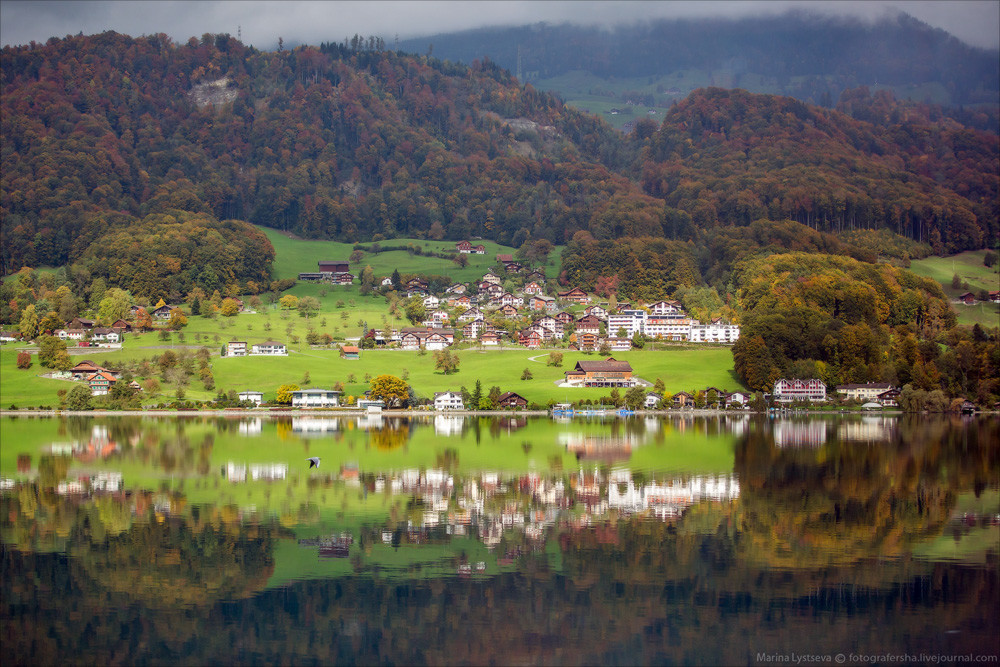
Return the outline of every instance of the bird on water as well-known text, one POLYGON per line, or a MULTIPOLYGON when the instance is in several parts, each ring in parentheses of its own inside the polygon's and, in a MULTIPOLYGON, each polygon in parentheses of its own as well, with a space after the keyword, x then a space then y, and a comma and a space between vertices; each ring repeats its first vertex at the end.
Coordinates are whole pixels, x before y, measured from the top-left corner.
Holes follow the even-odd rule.
POLYGON ((309 468, 318 467, 319 467, 321 459, 318 457, 310 457, 307 459, 310 463, 309 468))

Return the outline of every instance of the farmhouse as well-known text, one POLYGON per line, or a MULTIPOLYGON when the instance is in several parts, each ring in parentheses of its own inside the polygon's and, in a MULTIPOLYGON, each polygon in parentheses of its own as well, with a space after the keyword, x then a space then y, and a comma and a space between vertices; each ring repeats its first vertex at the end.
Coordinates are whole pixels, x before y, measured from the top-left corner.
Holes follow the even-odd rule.
POLYGON ((115 382, 115 377, 112 373, 102 370, 87 377, 87 381, 93 396, 109 394, 111 385, 115 382))
POLYGON ((506 392, 499 397, 497 401, 497 407, 502 408, 523 408, 527 406, 528 402, 525 398, 514 392, 506 392))
POLYGON ((565 371, 566 383, 573 386, 596 387, 630 387, 635 385, 635 380, 632 376, 633 370, 630 364, 625 361, 617 361, 612 356, 605 360, 597 361, 582 360, 577 362, 575 368, 571 371, 565 371))
POLYGON ((582 304, 589 303, 590 299, 584 290, 577 288, 573 288, 567 291, 557 293, 558 299, 582 304))

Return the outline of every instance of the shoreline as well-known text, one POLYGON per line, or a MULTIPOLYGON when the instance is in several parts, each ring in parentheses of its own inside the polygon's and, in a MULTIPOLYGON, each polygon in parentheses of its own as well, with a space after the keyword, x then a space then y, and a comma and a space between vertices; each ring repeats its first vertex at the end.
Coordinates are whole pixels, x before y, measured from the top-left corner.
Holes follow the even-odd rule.
MULTIPOLYGON (((432 417, 443 416, 470 417, 481 416, 524 417, 549 416, 571 419, 576 418, 629 416, 644 417, 731 416, 808 416, 839 415, 898 416, 906 414, 897 408, 876 411, 856 409, 776 411, 699 409, 665 410, 640 410, 621 415, 616 411, 609 411, 602 414, 592 414, 576 413, 564 415, 553 415, 549 410, 479 410, 475 411, 461 410, 436 411, 432 410, 385 410, 375 413, 354 409, 266 409, 229 408, 231 409, 199 410, 152 409, 148 410, 95 410, 83 411, 61 410, 20 410, 0 409, 0 417, 48 417, 71 416, 110 417, 116 416, 163 417, 191 417, 198 416, 221 417, 248 417, 259 418, 276 417, 331 416, 357 417, 368 416, 393 417, 432 417)), ((993 414, 987 410, 976 414, 993 414)))

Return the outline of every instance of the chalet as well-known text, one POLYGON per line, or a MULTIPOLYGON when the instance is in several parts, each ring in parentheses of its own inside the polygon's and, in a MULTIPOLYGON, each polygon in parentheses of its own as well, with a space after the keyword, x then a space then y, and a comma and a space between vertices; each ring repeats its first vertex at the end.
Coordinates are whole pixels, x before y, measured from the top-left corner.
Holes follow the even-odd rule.
POLYGON ((975 305, 977 300, 975 295, 969 291, 958 296, 959 301, 966 305, 975 305))
POLYGON ((246 402, 248 401, 252 403, 256 406, 260 406, 263 401, 263 392, 255 391, 245 391, 238 394, 238 399, 242 402, 246 402))
POLYGON ((634 386, 636 380, 632 377, 633 369, 627 361, 617 361, 612 356, 605 360, 595 361, 584 360, 578 361, 573 371, 566 372, 566 382, 576 386, 597 387, 629 387, 634 386))
POLYGON ((673 395, 672 400, 673 407, 680 408, 693 406, 695 401, 693 395, 687 392, 682 391, 673 395))
POLYGON ((10 342, 14 342, 20 339, 21 335, 20 332, 9 330, 0 330, 0 343, 10 342))
POLYGON ((893 389, 891 383, 866 383, 864 384, 844 384, 836 386, 836 393, 844 395, 844 397, 850 400, 855 400, 863 402, 878 400, 878 396, 893 389))
POLYGON ((555 320, 565 326, 570 324, 573 324, 575 320, 574 316, 570 313, 565 311, 560 311, 554 315, 555 320))
POLYGON ((427 281, 418 277, 414 277, 416 278, 412 278, 405 283, 405 287, 408 289, 412 289, 419 288, 427 292, 429 286, 427 281))
POLYGON ((341 357, 345 359, 355 360, 360 359, 360 351, 359 347, 351 345, 343 345, 341 348, 341 357))
POLYGON ((402 334, 400 338, 400 347, 405 350, 418 350, 421 348, 424 337, 416 332, 408 332, 402 334))
POLYGON ((133 325, 129 322, 123 319, 117 319, 111 324, 110 328, 116 330, 120 335, 124 333, 133 331, 133 325))
POLYGON ((506 392, 497 399, 497 407, 503 409, 511 408, 514 409, 527 407, 528 401, 517 393, 513 392, 506 392))
POLYGON ((266 341, 264 342, 251 344, 250 355, 282 356, 287 355, 287 349, 285 344, 274 341, 266 341))
POLYGON ((165 305, 151 311, 150 315, 155 319, 164 320, 169 320, 171 311, 174 307, 169 305, 165 305))
POLYGON ((104 370, 101 370, 88 376, 86 380, 91 390, 91 394, 95 396, 100 395, 105 395, 109 393, 111 386, 116 380, 114 374, 104 370))
POLYGON ((460 254, 471 254, 472 250, 472 243, 466 240, 457 242, 455 245, 457 252, 460 254))
POLYGON ((552 297, 541 295, 534 295, 528 298, 528 306, 534 310, 542 310, 550 313, 553 310, 557 310, 557 305, 555 299, 552 297))
POLYGON ((381 282, 380 280, 380 285, 384 287, 392 287, 393 285, 392 278, 387 276, 387 277, 382 278, 381 282))
POLYGON ((480 244, 473 246, 471 250, 472 254, 485 255, 486 251, 485 246, 480 244))
POLYGON ((482 311, 477 308, 470 308, 457 317, 458 322, 466 322, 485 319, 482 311))
POLYGON ((512 262, 513 258, 511 254, 496 254, 495 260, 501 263, 505 263, 512 262))
POLYGON ((988 293, 989 302, 990 301, 993 303, 1000 303, 1000 291, 992 291, 988 293))
POLYGON ((229 341, 226 345, 225 352, 225 356, 230 357, 246 356, 248 352, 248 346, 246 341, 229 341))
POLYGON ((479 337, 480 344, 487 346, 500 346, 500 337, 498 333, 494 331, 484 331, 479 337))
POLYGON ((117 343, 121 341, 120 333, 111 328, 101 328, 95 328, 91 330, 91 340, 110 343, 117 343))
POLYGON ((321 389, 307 389, 292 391, 292 407, 339 407, 339 396, 341 392, 335 390, 321 389))
POLYGON ((576 322, 576 331, 579 333, 586 333, 599 334, 600 330, 601 322, 594 314, 588 314, 576 322))
POLYGON ((405 292, 406 298, 417 297, 423 298, 429 294, 429 292, 426 288, 418 286, 408 288, 405 292))
MULTIPOLYGON (((88 330, 94 327, 96 323, 95 320, 77 317, 67 324, 67 329, 83 329, 88 330)), ((167 316, 163 319, 169 318, 169 310, 167 316)))
POLYGON ((504 267, 507 272, 510 273, 518 274, 522 272, 524 267, 521 263, 514 261, 504 262, 504 267))
POLYGON ((543 340, 542 335, 537 331, 533 329, 527 329, 520 332, 518 341, 520 345, 533 349, 540 348, 543 340))
POLYGON ((577 337, 577 342, 578 346, 581 351, 596 351, 602 343, 602 341, 597 333, 587 332, 578 332, 577 337))
POLYGON ((113 373, 104 368, 99 366, 88 360, 85 360, 68 370, 76 379, 85 378, 99 372, 104 372, 113 373))
POLYGON ((440 299, 433 295, 429 295, 423 298, 423 304, 425 308, 437 308, 440 303, 440 299))
POLYGON ((875 400, 885 407, 894 407, 898 406, 898 402, 901 391, 895 388, 892 388, 878 395, 875 400))
POLYGON ((353 274, 346 272, 342 273, 334 274, 330 279, 333 284, 342 285, 352 285, 355 277, 353 274))
POLYGON ((645 396, 644 403, 644 407, 647 409, 653 409, 659 406, 660 402, 662 401, 662 397, 660 394, 653 392, 647 392, 645 396))
POLYGON ((600 305, 595 304, 587 307, 584 311, 585 315, 593 316, 600 320, 607 320, 608 316, 608 311, 600 305))
POLYGON ((812 402, 821 402, 826 400, 826 385, 820 379, 810 379, 806 380, 796 379, 779 379, 774 383, 773 395, 774 401, 785 403, 795 401, 806 400, 812 402))
POLYGON ((535 281, 542 284, 545 280, 545 275, 544 270, 540 269, 532 269, 526 276, 526 281, 535 281))
POLYGON ((457 410, 465 410, 461 392, 450 392, 435 392, 434 397, 434 407, 436 411, 457 410))
POLYGON ((446 290, 446 294, 452 294, 461 295, 465 294, 467 290, 466 285, 460 283, 456 283, 449 286, 446 290))
POLYGON ((426 337, 423 342, 425 349, 430 350, 441 350, 449 346, 450 342, 447 337, 439 333, 435 332, 426 337))
POLYGON ((505 317, 510 318, 517 317, 518 313, 517 308, 512 305, 504 305, 499 308, 499 313, 505 317))
POLYGON ((491 272, 484 275, 481 282, 492 283, 490 284, 499 285, 502 283, 502 279, 497 275, 491 272))
POLYGON ((539 295, 543 293, 543 287, 538 283, 533 281, 526 284, 523 290, 525 294, 530 295, 539 295))
POLYGON ((676 301, 671 300, 669 301, 660 301, 649 305, 650 314, 664 316, 670 316, 683 317, 683 310, 680 303, 676 301))
POLYGON ((557 293, 557 298, 561 300, 566 301, 584 304, 589 303, 590 299, 586 292, 579 288, 572 288, 571 290, 557 293))

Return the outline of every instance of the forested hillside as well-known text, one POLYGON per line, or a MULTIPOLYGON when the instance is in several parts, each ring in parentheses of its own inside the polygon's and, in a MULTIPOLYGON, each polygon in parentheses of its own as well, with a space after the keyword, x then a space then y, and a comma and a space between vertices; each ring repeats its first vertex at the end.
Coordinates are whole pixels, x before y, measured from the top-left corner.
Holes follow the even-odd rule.
POLYGON ((381 50, 377 40, 261 54, 226 35, 208 35, 179 46, 163 35, 133 38, 108 32, 94 37, 74 37, 3 51, 3 273, 10 273, 25 265, 60 265, 79 260, 103 228, 153 213, 179 209, 265 225, 308 237, 350 241, 407 236, 462 238, 474 234, 519 245, 529 236, 561 242, 566 234, 588 228, 592 214, 613 197, 651 202, 618 168, 629 162, 629 145, 601 121, 564 107, 556 98, 517 85, 508 73, 487 62, 467 68, 381 50))
POLYGON ((706 89, 697 91, 670 110, 661 127, 650 138, 641 170, 644 190, 690 216, 696 228, 745 224, 761 218, 792 219, 822 231, 887 228, 897 233, 927 243, 938 253, 978 248, 1000 233, 1000 195, 998 191, 997 162, 1000 151, 997 134, 970 129, 947 119, 932 120, 921 116, 918 109, 894 102, 887 94, 872 96, 864 90, 846 92, 840 107, 870 120, 857 120, 844 113, 826 110, 783 97, 755 95, 739 90, 706 89))

